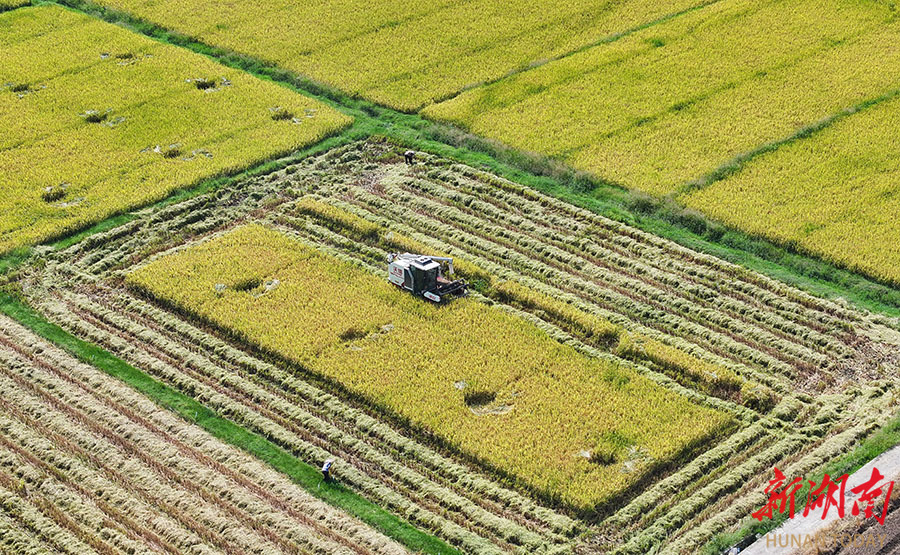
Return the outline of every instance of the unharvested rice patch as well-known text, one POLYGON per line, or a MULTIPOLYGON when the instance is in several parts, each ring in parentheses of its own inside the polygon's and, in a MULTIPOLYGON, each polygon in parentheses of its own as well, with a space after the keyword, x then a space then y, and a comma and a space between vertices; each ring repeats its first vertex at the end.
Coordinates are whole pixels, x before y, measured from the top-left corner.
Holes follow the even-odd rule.
POLYGON ((698 0, 630 0, 614 2, 595 1, 576 3, 555 0, 536 3, 523 0, 500 2, 493 0, 413 2, 406 3, 353 0, 338 2, 313 0, 301 3, 279 0, 251 6, 211 0, 187 4, 170 0, 150 3, 136 0, 100 0, 97 4, 129 13, 215 46, 250 55, 354 94, 403 110, 413 111, 424 105, 451 96, 468 87, 500 78, 510 72, 520 70, 701 4, 698 0))
POLYGON ((731 426, 731 415, 693 404, 616 363, 597 361, 559 344, 532 325, 478 302, 462 299, 438 308, 397 290, 387 282, 262 227, 248 226, 201 244, 158 259, 128 275, 129 284, 224 327, 235 334, 333 380, 434 433, 460 449, 574 505, 590 507, 625 489, 633 479, 651 469, 645 464, 628 478, 619 469, 584 464, 570 456, 582 445, 597 442, 604 432, 630 435, 659 462, 680 454, 686 446, 719 435, 731 426), (282 286, 262 298, 245 294, 276 274, 282 286), (368 331, 392 324, 391 333, 372 337, 368 331), (446 384, 461 380, 471 385, 460 393, 446 384), (212 291, 217 282, 227 285, 222 294, 212 291), (247 255, 260 261, 250 268, 246 264, 247 255), (260 252, 274 253, 273 257, 260 257, 260 252))
POLYGON ((163 198, 176 189, 191 186, 207 178, 232 172, 315 142, 347 125, 350 119, 313 100, 240 71, 219 66, 203 56, 153 40, 120 27, 56 6, 39 6, 0 13, 0 47, 5 53, 0 82, 9 84, 0 94, 0 196, 0 253, 64 235, 109 216, 163 198), (291 114, 314 113, 300 125, 287 125, 271 118, 268 108, 275 103, 291 114), (77 203, 60 203, 43 198, 45 188, 68 182, 67 198, 79 198, 77 203), (199 74, 213 77, 198 79, 190 76, 199 74))

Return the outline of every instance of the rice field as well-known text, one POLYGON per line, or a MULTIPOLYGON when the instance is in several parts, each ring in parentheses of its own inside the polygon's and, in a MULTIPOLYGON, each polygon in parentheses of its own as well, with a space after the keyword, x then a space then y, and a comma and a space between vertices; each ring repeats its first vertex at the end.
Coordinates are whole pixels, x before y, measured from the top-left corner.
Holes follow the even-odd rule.
POLYGON ((896 95, 895 68, 900 67, 897 48, 900 28, 894 8, 886 4, 837 1, 786 3, 750 0, 717 3, 617 40, 465 92, 450 100, 425 107, 422 114, 521 149, 553 157, 605 180, 654 195, 669 196, 737 229, 773 240, 884 281, 899 283, 894 244, 899 236, 890 223, 891 203, 886 174, 864 162, 872 155, 886 161, 885 133, 891 124, 880 122, 892 108, 872 109, 896 95), (845 161, 835 148, 855 148, 860 162, 845 161), (786 154, 764 154, 786 143, 786 154), (741 176, 719 181, 748 164, 741 176), (844 143, 833 141, 834 133, 843 133, 844 143), (845 130, 830 132, 831 124, 845 130))
MULTIPOLYGON (((663 546, 674 551, 695 551, 717 533, 739 526, 763 502, 765 481, 773 464, 801 476, 848 451, 895 410, 898 333, 882 319, 841 304, 818 299, 757 274, 584 211, 492 175, 430 155, 415 167, 400 163, 403 148, 378 140, 352 144, 264 176, 161 209, 51 255, 46 267, 30 269, 20 277, 26 297, 52 321, 104 347, 167 384, 227 414, 239 424, 268 437, 297 456, 316 460, 331 455, 341 462, 340 478, 383 506, 467 552, 571 550, 573 529, 589 529, 579 549, 640 553, 663 546), (459 446, 441 442, 436 452, 422 446, 421 426, 408 427, 368 401, 354 408, 321 389, 336 383, 293 368, 285 356, 273 361, 251 317, 222 321, 222 306, 263 306, 277 293, 295 295, 307 285, 291 286, 291 259, 278 244, 329 271, 352 264, 351 284, 375 280, 369 292, 381 293, 385 253, 410 248, 454 255, 460 275, 477 284, 471 298, 460 304, 528 323, 544 335, 602 366, 611 363, 694 405, 730 414, 734 424, 721 439, 696 446, 693 456, 660 466, 584 523, 559 514, 572 504, 540 493, 501 469, 475 460, 459 446), (127 282, 154 269, 173 278, 163 295, 195 300, 194 311, 207 311, 204 325, 191 312, 148 297, 127 282), (247 270, 224 266, 212 281, 197 279, 196 269, 210 264, 209 250, 229 242, 247 270), (233 242, 244 234, 257 235, 252 252, 266 255, 248 256, 233 242)), ((306 359, 316 374, 340 371, 325 362, 360 356, 399 329, 383 331, 377 304, 364 311, 372 323, 369 336, 348 335, 352 349, 330 340, 319 343, 321 361, 306 359)), ((375 387, 391 388, 393 375, 374 362, 366 371, 385 380, 375 387)), ((448 389, 467 419, 465 396, 450 383, 448 389)), ((292 316, 265 330, 290 329, 301 316, 292 316)), ((407 318, 419 318, 433 306, 409 308, 407 318)), ((614 463, 624 471, 635 468, 633 458, 614 463)), ((283 352, 311 340, 281 342, 283 352)), ((480 415, 499 420, 516 414, 516 408, 506 414, 480 415)), ((320 294, 311 306, 329 304, 320 294)), ((290 302, 277 311, 290 316, 290 302)), ((317 330, 292 337, 316 337, 317 330)))
POLYGON ((897 50, 887 46, 896 42, 900 30, 888 5, 842 1, 785 3, 755 0, 717 3, 620 39, 470 91, 424 110, 425 116, 454 123, 477 134, 495 138, 516 147, 557 157, 596 175, 631 188, 662 195, 678 192, 681 186, 710 173, 740 154, 789 135, 842 109, 897 88, 886 68, 898 66, 897 50), (876 59, 881 70, 872 70, 876 59))
POLYGON ((0 0, 0 11, 17 8, 23 6, 30 4, 30 0, 0 0))
POLYGON ((0 0, 0 433, 0 551, 18 553, 288 553, 577 554, 716 553, 760 529, 751 514, 766 502, 772 467, 807 479, 862 458, 896 426, 900 400, 900 319, 889 316, 898 305, 897 148, 894 136, 900 123, 900 21, 894 2, 842 0, 626 0, 589 2, 465 0, 401 3, 336 0, 240 2, 153 0, 0 0), (388 256, 399 251, 450 257, 469 294, 438 306, 395 287, 386 278, 388 256))
POLYGON ((316 101, 210 61, 205 57, 137 35, 127 30, 54 5, 16 9, 0 15, 0 47, 5 53, 0 75, 0 189, 4 190, 0 203, 0 253, 61 236, 115 214, 160 199, 179 188, 188 187, 210 177, 230 173, 319 140, 347 125, 350 119, 316 101))
POLYGON ((0 380, 4 393, 0 403, 0 547, 11 553, 110 553, 154 551, 172 553, 230 552, 265 553, 405 553, 406 549, 351 517, 317 499, 269 467, 170 413, 114 378, 79 361, 4 316, 0 318, 0 380))
POLYGON ((542 2, 479 0, 414 3, 366 2, 359 0, 293 2, 278 0, 255 6, 211 0, 192 2, 133 0, 100 0, 96 4, 135 15, 142 19, 179 32, 210 45, 250 55, 351 93, 407 112, 538 62, 560 55, 701 4, 699 0, 630 0, 619 2, 596 1, 573 3, 556 0, 542 2))
POLYGON ((475 468, 445 455, 323 389, 297 377, 283 367, 270 364, 207 332, 195 322, 160 309, 125 291, 91 290, 89 294, 66 293, 48 298, 47 311, 62 324, 125 357, 161 381, 195 396, 242 426, 271 439, 297 457, 307 461, 337 460, 333 473, 338 482, 356 490, 424 530, 430 530, 464 552, 505 553, 517 551, 566 553, 572 548, 572 536, 583 525, 501 485, 475 468))
POLYGON ((796 245, 802 249, 890 282, 900 283, 900 253, 895 245, 900 233, 896 217, 898 212, 897 181, 900 170, 897 143, 891 138, 900 121, 900 100, 893 98, 844 119, 818 134, 759 157, 731 176, 687 195, 684 202, 729 224, 772 239, 796 245))
POLYGON ((666 462, 692 445, 708 440, 730 426, 730 415, 697 406, 614 362, 595 360, 558 343, 532 324, 473 300, 463 299, 443 308, 425 304, 366 271, 323 254, 264 227, 248 226, 141 266, 127 277, 126 282, 164 301, 215 324, 268 351, 275 352, 430 431, 457 448, 572 505, 590 508, 613 496, 651 469, 650 461, 666 462), (631 464, 633 472, 622 474, 620 464, 631 464))

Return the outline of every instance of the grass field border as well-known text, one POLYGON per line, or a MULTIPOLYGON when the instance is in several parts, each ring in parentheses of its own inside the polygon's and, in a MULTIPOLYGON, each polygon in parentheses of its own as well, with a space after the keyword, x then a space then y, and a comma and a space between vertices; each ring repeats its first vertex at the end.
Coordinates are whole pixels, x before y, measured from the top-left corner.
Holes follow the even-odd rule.
POLYGON ((248 452, 290 478, 314 496, 352 515, 415 552, 442 554, 458 554, 456 550, 438 538, 422 531, 339 483, 326 483, 317 468, 302 461, 261 435, 246 430, 190 397, 180 393, 95 345, 77 338, 44 318, 12 295, 0 291, 0 311, 41 337, 70 353, 80 360, 122 381, 163 407, 173 412, 188 422, 197 426, 224 442, 248 452))

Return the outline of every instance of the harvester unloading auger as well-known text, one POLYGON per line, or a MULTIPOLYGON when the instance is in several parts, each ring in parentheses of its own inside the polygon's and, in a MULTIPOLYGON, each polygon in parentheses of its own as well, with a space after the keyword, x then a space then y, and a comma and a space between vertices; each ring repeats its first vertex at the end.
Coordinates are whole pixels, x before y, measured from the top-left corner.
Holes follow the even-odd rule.
POLYGON ((388 280, 395 285, 416 295, 421 296, 436 303, 440 303, 452 297, 466 296, 468 284, 463 280, 448 280, 443 275, 441 263, 447 263, 447 275, 453 275, 453 259, 448 257, 440 257, 406 253, 396 253, 388 255, 388 280))

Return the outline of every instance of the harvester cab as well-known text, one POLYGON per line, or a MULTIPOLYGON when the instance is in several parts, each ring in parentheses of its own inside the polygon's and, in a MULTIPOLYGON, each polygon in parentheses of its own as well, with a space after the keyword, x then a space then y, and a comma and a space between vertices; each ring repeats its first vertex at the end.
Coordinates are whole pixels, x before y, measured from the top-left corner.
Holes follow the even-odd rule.
POLYGON ((416 295, 421 296, 436 303, 440 303, 452 297, 465 296, 467 292, 467 283, 462 280, 447 280, 443 274, 442 263, 447 263, 447 275, 453 275, 453 258, 429 256, 407 253, 395 253, 388 256, 388 280, 395 285, 416 295))

